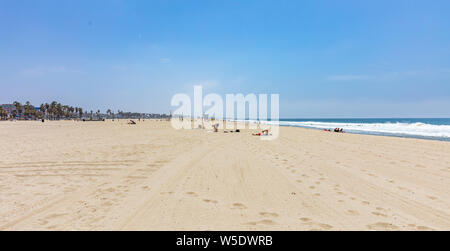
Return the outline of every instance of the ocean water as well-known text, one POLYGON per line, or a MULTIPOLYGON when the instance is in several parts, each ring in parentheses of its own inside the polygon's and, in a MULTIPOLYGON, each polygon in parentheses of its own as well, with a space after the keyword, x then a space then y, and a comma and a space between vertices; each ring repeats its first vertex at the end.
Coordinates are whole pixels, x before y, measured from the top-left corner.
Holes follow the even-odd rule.
POLYGON ((387 118, 383 119, 379 118, 373 119, 367 118, 369 119, 280 119, 280 125, 285 126, 291 126, 298 127, 319 129, 323 130, 326 129, 343 128, 345 132, 350 133, 391 136, 420 138, 450 141, 450 118, 428 118, 424 119, 418 118, 387 118))

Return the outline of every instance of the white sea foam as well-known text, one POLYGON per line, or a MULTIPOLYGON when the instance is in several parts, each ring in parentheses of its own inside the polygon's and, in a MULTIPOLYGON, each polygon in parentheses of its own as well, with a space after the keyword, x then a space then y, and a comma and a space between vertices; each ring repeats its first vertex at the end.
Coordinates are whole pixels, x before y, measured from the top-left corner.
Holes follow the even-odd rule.
POLYGON ((450 125, 437 125, 421 123, 349 123, 327 122, 323 122, 307 121, 303 122, 287 121, 281 121, 278 123, 282 126, 292 126, 312 128, 325 129, 344 128, 345 131, 359 133, 382 134, 402 135, 409 136, 429 137, 450 138, 450 125))

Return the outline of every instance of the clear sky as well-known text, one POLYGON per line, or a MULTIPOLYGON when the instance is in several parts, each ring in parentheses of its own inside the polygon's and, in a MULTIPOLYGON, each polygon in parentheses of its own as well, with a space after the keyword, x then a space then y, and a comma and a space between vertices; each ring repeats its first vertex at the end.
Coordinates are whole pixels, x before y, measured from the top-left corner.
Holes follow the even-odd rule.
POLYGON ((450 0, 421 1, 397 0, 264 1, 212 0, 208 1, 94 0, 0 0, 0 103, 9 103, 15 100, 38 103, 56 101, 89 109, 107 109, 146 112, 169 112, 171 95, 181 92, 192 92, 192 85, 203 84, 206 92, 227 93, 280 93, 280 115, 285 118, 352 117, 450 117, 450 0))

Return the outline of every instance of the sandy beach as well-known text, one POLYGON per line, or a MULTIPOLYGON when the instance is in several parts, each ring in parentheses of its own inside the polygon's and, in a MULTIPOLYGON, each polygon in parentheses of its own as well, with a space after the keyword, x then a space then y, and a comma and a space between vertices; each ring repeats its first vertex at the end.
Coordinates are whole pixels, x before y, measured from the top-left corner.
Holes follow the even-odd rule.
POLYGON ((204 130, 173 130, 169 122, 145 120, 132 127, 124 121, 90 122, 56 121, 36 122, 0 122, 0 230, 450 230, 450 142, 403 138, 333 133, 309 129, 281 127, 279 140, 263 141, 251 134, 252 130, 244 130, 239 133, 208 133, 204 130))

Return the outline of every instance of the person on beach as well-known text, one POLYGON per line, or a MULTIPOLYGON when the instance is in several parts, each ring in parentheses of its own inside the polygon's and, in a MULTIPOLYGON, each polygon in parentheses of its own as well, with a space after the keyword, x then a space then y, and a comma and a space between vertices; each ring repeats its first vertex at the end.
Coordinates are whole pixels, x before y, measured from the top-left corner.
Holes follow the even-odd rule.
POLYGON ((260 133, 251 134, 254 136, 268 136, 269 134, 269 130, 264 130, 260 133))
POLYGON ((214 132, 218 132, 219 123, 218 125, 218 123, 213 125, 213 130, 214 132))

